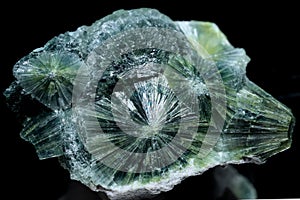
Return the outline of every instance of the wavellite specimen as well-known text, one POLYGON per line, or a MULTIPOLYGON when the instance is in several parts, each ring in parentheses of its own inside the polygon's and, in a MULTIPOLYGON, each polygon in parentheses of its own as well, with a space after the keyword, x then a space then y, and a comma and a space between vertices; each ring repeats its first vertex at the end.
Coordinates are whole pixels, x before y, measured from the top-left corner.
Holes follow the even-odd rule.
POLYGON ((42 47, 34 50, 15 64, 13 72, 16 79, 5 92, 8 104, 23 122, 24 127, 20 137, 33 144, 40 159, 57 157, 62 166, 69 171, 72 179, 78 180, 95 191, 105 192, 110 199, 142 199, 171 189, 182 180, 190 176, 198 175, 215 166, 233 163, 239 164, 248 162, 263 163, 268 157, 290 148, 294 119, 290 110, 252 82, 246 76, 246 66, 250 59, 243 49, 234 48, 215 24, 209 22, 191 21, 177 22, 153 9, 138 9, 134 10, 119 10, 89 26, 82 26, 75 31, 62 34, 53 38, 42 47), (27 107, 34 106, 34 112, 27 107))

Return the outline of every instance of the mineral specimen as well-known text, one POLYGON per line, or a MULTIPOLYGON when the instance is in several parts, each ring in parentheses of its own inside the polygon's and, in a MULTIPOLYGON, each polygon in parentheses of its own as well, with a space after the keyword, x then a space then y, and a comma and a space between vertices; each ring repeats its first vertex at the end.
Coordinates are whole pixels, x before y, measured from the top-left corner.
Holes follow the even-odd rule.
POLYGON ((269 157, 290 147, 294 120, 290 110, 246 78, 246 65, 250 60, 243 49, 234 48, 214 23, 196 21, 184 22, 175 22, 166 16, 153 9, 137 9, 126 11, 121 9, 89 26, 82 26, 74 32, 68 32, 53 38, 43 47, 37 49, 17 62, 13 70, 16 80, 4 93, 10 106, 25 123, 20 136, 34 145, 40 159, 58 157, 61 165, 69 171, 72 179, 78 180, 95 191, 103 191, 112 199, 139 199, 170 190, 184 178, 200 174, 212 167, 230 163, 244 163, 249 162, 262 163, 269 157), (34 106, 34 111, 23 108, 29 105, 34 106))

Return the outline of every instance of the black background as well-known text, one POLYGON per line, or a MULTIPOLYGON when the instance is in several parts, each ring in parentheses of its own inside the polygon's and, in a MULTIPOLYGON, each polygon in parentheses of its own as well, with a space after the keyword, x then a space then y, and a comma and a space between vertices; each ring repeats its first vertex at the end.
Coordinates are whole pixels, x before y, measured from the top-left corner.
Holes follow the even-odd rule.
MULTIPOLYGON (((174 20, 195 20, 215 22, 226 35, 231 43, 236 47, 244 48, 251 59, 252 59, 247 68, 247 77, 292 109, 296 118, 300 118, 299 106, 300 94, 299 87, 300 83, 299 62, 299 24, 297 6, 287 1, 263 5, 259 3, 248 3, 220 4, 214 1, 209 4, 200 1, 196 4, 188 1, 168 2, 141 1, 108 1, 104 3, 95 3, 86 1, 62 3, 51 1, 32 4, 12 2, 8 5, 0 5, 1 16, 0 21, 1 42, 0 67, 1 94, 8 87, 13 78, 11 70, 14 64, 21 58, 29 53, 34 49, 43 46, 47 41, 61 33, 68 31, 75 31, 80 25, 88 25, 118 9, 129 9, 143 7, 154 7, 174 20)), ((3 103, 4 97, 0 94, 1 104, 1 135, 0 139, 1 145, 1 188, 3 197, 7 193, 12 197, 7 199, 59 199, 68 189, 70 181, 67 171, 60 167, 56 159, 51 159, 39 161, 35 153, 33 146, 20 139, 18 135, 21 129, 14 116, 3 103)), ((296 125, 294 131, 292 148, 271 158, 263 165, 256 165, 252 164, 237 166, 238 170, 252 181, 257 190, 259 198, 300 198, 299 182, 300 178, 300 145, 299 126, 296 119, 296 125)), ((185 195, 187 199, 208 199, 213 192, 212 169, 200 176, 189 178, 170 192, 163 195, 161 199, 178 199, 178 195, 185 195)), ((77 195, 75 199, 89 199, 77 195)))

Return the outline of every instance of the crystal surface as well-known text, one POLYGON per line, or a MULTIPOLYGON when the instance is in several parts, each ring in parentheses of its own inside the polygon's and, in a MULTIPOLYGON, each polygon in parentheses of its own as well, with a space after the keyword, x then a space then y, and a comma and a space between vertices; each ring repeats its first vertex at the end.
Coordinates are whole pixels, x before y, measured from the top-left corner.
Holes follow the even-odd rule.
POLYGON ((253 162, 262 164, 268 157, 290 148, 294 121, 291 110, 246 78, 246 66, 250 60, 243 49, 233 47, 215 24, 209 22, 191 21, 173 21, 168 17, 153 9, 137 9, 135 10, 119 10, 89 26, 79 27, 76 31, 65 33, 53 38, 42 47, 35 50, 16 63, 13 72, 16 79, 5 92, 8 104, 23 122, 24 127, 20 137, 33 144, 40 159, 57 157, 62 166, 69 171, 72 179, 78 180, 95 191, 105 192, 110 199, 140 199, 170 190, 184 179, 190 176, 198 175, 215 166, 233 163, 237 164, 253 162), (35 112, 25 108, 29 105, 35 106, 35 112))

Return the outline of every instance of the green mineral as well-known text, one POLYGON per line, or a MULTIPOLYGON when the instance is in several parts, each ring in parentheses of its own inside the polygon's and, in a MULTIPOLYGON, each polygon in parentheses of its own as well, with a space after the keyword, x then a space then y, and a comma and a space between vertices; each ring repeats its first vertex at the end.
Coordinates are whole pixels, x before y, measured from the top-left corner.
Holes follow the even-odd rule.
POLYGON ((44 47, 36 49, 16 63, 12 72, 16 79, 4 94, 10 107, 24 122, 21 137, 33 144, 40 159, 57 157, 62 166, 70 172, 71 178, 79 181, 96 191, 105 192, 110 199, 142 199, 171 189, 187 177, 200 174, 217 165, 249 163, 264 163, 268 157, 290 148, 294 122, 294 118, 290 110, 248 79, 246 75, 246 66, 250 60, 243 49, 233 47, 215 24, 209 22, 193 21, 173 21, 168 17, 153 9, 138 9, 134 10, 119 10, 89 26, 83 26, 72 32, 67 32, 51 39, 44 47), (21 108, 32 103, 37 111, 33 113, 21 108))

